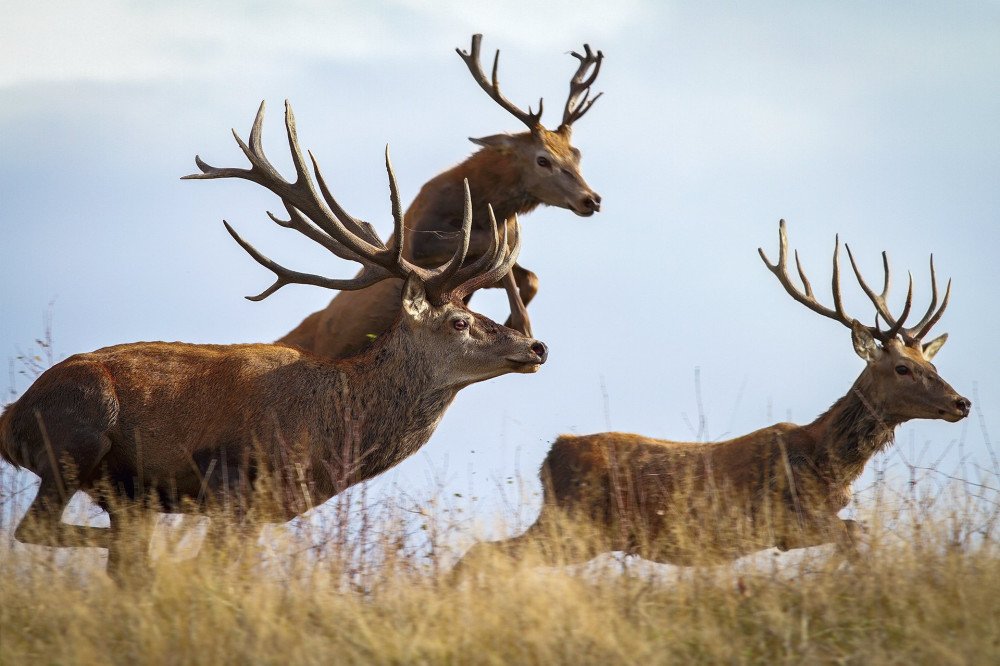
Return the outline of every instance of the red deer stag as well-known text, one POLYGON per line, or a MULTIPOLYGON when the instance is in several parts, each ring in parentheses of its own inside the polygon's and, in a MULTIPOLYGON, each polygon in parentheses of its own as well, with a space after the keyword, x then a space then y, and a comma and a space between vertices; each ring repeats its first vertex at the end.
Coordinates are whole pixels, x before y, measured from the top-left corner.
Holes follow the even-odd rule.
MULTIPOLYGON (((126 344, 75 355, 49 369, 0 417, 0 456, 42 477, 38 493, 16 534, 19 539, 47 546, 99 545, 109 548, 109 575, 120 578, 125 551, 116 537, 127 523, 113 499, 152 499, 157 507, 168 512, 199 512, 216 501, 245 512, 256 480, 288 478, 297 492, 270 509, 255 509, 264 520, 288 520, 355 483, 373 477, 410 456, 428 440, 459 389, 506 373, 534 373, 546 359, 546 345, 468 310, 462 298, 510 271, 519 250, 518 225, 496 231, 478 261, 462 266, 470 239, 471 204, 467 193, 459 247, 447 261, 433 269, 417 266, 380 240, 371 225, 352 218, 337 205, 312 157, 315 183, 298 145, 292 108, 286 104, 286 128, 296 174, 294 182, 285 181, 266 158, 261 145, 262 105, 247 143, 236 137, 252 166, 248 169, 214 168, 197 159, 203 178, 248 178, 279 196, 290 219, 269 215, 277 224, 296 230, 338 256, 364 266, 354 279, 334 279, 290 270, 265 257, 225 223, 235 240, 257 261, 278 276, 273 285, 251 300, 262 300, 286 284, 305 284, 334 289, 357 289, 392 277, 406 281, 396 323, 364 353, 348 360, 329 360, 280 344, 209 345, 157 342, 126 344), (59 524, 65 505, 77 489, 85 491, 110 512, 110 529, 59 524)), ((404 227, 395 177, 386 153, 396 237, 404 227)))
POLYGON ((616 432, 558 437, 541 467, 545 498, 539 519, 523 535, 504 541, 478 543, 462 560, 460 569, 493 553, 513 556, 533 542, 549 556, 585 560, 602 552, 625 551, 658 562, 682 565, 721 563, 772 546, 784 550, 836 542, 844 554, 852 554, 860 525, 836 516, 848 503, 852 485, 873 455, 891 445, 897 425, 916 418, 956 421, 968 416, 971 404, 941 378, 930 361, 945 341, 946 334, 924 344, 922 340, 943 314, 950 296, 950 283, 939 309, 932 257, 931 262, 932 301, 923 318, 913 327, 904 327, 913 297, 912 276, 903 311, 897 320, 888 309, 889 264, 883 252, 885 279, 882 293, 875 293, 864 280, 851 255, 851 263, 862 288, 877 309, 876 326, 866 326, 844 313, 839 286, 839 238, 833 260, 833 310, 818 303, 796 253, 797 268, 804 290, 795 285, 789 275, 786 231, 782 220, 778 264, 771 264, 761 249, 761 258, 796 302, 851 329, 854 349, 867 365, 849 391, 825 413, 806 426, 782 422, 732 440, 713 443, 675 442, 616 432), (557 527, 565 515, 593 528, 578 532, 557 527), (559 540, 587 533, 578 543, 559 540), (879 316, 889 325, 883 332, 878 325, 879 316))
MULTIPOLYGON (((528 127, 528 131, 469 139, 482 148, 461 163, 426 182, 406 212, 405 246, 408 259, 421 266, 435 266, 452 255, 462 222, 463 180, 470 183, 473 199, 473 227, 468 258, 472 262, 489 246, 493 224, 486 211, 491 204, 497 219, 511 226, 515 215, 528 213, 541 204, 568 208, 580 216, 589 216, 600 210, 601 197, 590 188, 580 172, 580 151, 571 144, 572 125, 589 110, 600 94, 590 98, 590 89, 600 71, 603 55, 584 44, 584 54, 571 53, 580 63, 572 79, 561 123, 554 132, 541 125, 542 100, 537 112, 523 111, 502 94, 498 80, 498 50, 494 59, 491 78, 486 76, 480 63, 481 34, 473 35, 470 53, 456 49, 478 84, 499 105, 528 127)), ((373 334, 380 334, 391 325, 399 306, 402 281, 387 280, 365 290, 339 293, 326 308, 312 314, 277 342, 294 345, 320 355, 336 358, 351 356, 368 345, 373 334)), ((515 263, 512 274, 503 278, 509 293, 515 282, 524 305, 529 303, 539 289, 536 274, 515 263)), ((512 315, 506 324, 531 335, 526 309, 512 299, 512 315)))

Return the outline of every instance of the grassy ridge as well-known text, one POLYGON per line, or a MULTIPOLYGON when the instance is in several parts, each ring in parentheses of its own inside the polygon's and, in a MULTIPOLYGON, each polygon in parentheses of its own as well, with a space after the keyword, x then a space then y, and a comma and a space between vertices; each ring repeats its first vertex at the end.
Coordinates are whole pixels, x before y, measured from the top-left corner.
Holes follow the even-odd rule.
POLYGON ((832 557, 829 547, 779 555, 770 553, 729 566, 681 569, 604 556, 586 566, 540 567, 531 561, 491 561, 460 582, 449 579, 448 534, 437 534, 442 546, 411 553, 390 538, 396 526, 358 536, 356 518, 351 539, 298 532, 272 532, 258 546, 233 535, 197 558, 157 557, 154 574, 118 589, 99 570, 99 557, 70 566, 44 549, 19 546, 0 554, 4 572, 0 600, 0 663, 538 663, 863 663, 992 664, 1000 660, 1000 554, 995 543, 997 510, 989 499, 955 483, 947 493, 936 490, 933 502, 904 486, 872 510, 866 555, 851 567, 832 557), (362 553, 349 542, 362 536, 373 546, 362 553))

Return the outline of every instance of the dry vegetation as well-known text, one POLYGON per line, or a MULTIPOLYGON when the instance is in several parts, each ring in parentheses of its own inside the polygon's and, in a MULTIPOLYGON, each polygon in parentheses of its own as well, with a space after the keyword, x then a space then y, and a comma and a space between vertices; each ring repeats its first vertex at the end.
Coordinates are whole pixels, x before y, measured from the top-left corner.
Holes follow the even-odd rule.
MULTIPOLYGON (((447 575, 459 539, 468 544, 468 521, 452 521, 454 510, 431 516, 432 501, 407 509, 394 502, 369 500, 361 488, 325 511, 324 518, 291 528, 267 529, 256 544, 229 533, 219 547, 193 559, 203 529, 198 518, 160 530, 154 544, 155 574, 118 589, 100 572, 104 556, 16 545, 0 554, 4 574, 0 596, 0 663, 676 663, 697 662, 886 663, 995 663, 1000 653, 1000 556, 997 548, 998 476, 961 482, 911 466, 912 482, 879 482, 865 491, 856 511, 871 527, 865 557, 853 566, 839 561, 828 547, 779 555, 770 552, 723 567, 681 569, 607 556, 583 566, 537 567, 530 561, 490 563, 458 582, 447 575)), ((1 513, 8 528, 14 497, 6 494, 1 513)), ((1 487, 11 489, 15 484, 7 469, 1 487)))
MULTIPOLYGON (((0 664, 74 663, 487 663, 862 663, 993 664, 1000 661, 1000 467, 993 456, 987 469, 967 462, 945 474, 938 459, 925 465, 899 445, 888 458, 877 459, 876 483, 858 493, 852 512, 870 527, 862 560, 852 565, 838 559, 831 546, 781 554, 771 550, 726 566, 682 568, 662 566, 620 556, 603 556, 583 566, 541 567, 530 560, 486 562, 459 581, 448 575, 452 563, 471 542, 470 510, 454 497, 406 498, 394 489, 381 499, 369 497, 367 485, 353 488, 327 505, 315 519, 283 527, 266 527, 258 540, 232 529, 194 558, 206 531, 202 518, 161 519, 153 541, 154 573, 117 588, 105 575, 103 549, 52 549, 13 544, 10 532, 33 493, 28 476, 0 463, 0 664)), ((515 532, 533 520, 538 496, 507 508, 511 517, 494 534, 515 532)), ((72 515, 73 504, 67 518, 73 522, 101 521, 95 506, 72 515)), ((589 537, 567 525, 572 537, 556 539, 576 549, 589 537)), ((21 359, 26 377, 38 374, 21 359)))

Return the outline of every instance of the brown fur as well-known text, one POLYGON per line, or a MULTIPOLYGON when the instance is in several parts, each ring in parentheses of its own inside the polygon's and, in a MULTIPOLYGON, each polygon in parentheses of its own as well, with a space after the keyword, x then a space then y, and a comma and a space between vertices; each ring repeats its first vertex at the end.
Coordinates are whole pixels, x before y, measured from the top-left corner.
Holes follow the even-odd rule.
POLYGON ((360 356, 335 362, 283 345, 254 344, 229 346, 155 342, 120 345, 72 356, 48 370, 0 417, 0 457, 41 476, 39 492, 15 536, 48 546, 102 545, 111 548, 109 573, 116 576, 124 558, 106 529, 59 525, 62 509, 77 489, 85 491, 110 512, 113 532, 122 528, 117 499, 154 500, 154 507, 173 512, 199 512, 219 503, 242 515, 252 509, 263 520, 288 520, 349 486, 379 474, 411 455, 427 441, 458 390, 470 384, 511 372, 534 372, 544 360, 544 345, 469 311, 460 301, 434 307, 424 297, 423 288, 411 281, 397 323, 360 356), (258 481, 265 478, 281 491, 266 506, 251 504, 258 481), (455 319, 469 321, 467 330, 455 329, 455 319))
POLYGON ((542 536, 551 537, 564 517, 582 521, 597 537, 576 555, 583 560, 605 551, 623 551, 661 562, 684 565, 724 562, 755 551, 775 546, 784 550, 836 542, 849 553, 859 532, 856 523, 836 517, 851 498, 851 486, 872 456, 891 444, 895 427, 911 418, 933 418, 957 421, 968 414, 969 403, 942 380, 918 344, 913 346, 894 340, 876 353, 849 392, 814 422, 803 426, 783 422, 728 441, 709 443, 675 442, 616 432, 558 438, 541 466, 545 500, 538 520, 525 534, 506 541, 476 544, 463 562, 494 552, 515 555, 542 536), (904 376, 895 371, 900 365, 909 368, 904 376))
MULTIPOLYGON (((486 250, 492 235, 487 207, 491 205, 497 220, 511 226, 515 215, 528 213, 543 203, 573 210, 579 215, 591 215, 601 198, 589 188, 579 170, 580 152, 571 145, 568 128, 553 132, 539 126, 535 131, 498 135, 472 140, 483 147, 463 162, 439 174, 424 185, 406 212, 406 233, 404 251, 409 259, 423 266, 439 265, 452 256, 463 218, 463 179, 469 179, 473 205, 473 228, 466 263, 472 262, 486 250), (551 163, 549 168, 540 167, 536 161, 541 154, 551 163)), ((399 305, 400 280, 388 280, 356 292, 343 292, 334 297, 326 308, 310 315, 277 342, 293 345, 329 358, 345 358, 357 353, 370 343, 371 336, 384 332, 392 322, 399 305)), ((523 302, 526 306, 538 291, 538 279, 534 273, 515 264, 513 272, 523 302)))

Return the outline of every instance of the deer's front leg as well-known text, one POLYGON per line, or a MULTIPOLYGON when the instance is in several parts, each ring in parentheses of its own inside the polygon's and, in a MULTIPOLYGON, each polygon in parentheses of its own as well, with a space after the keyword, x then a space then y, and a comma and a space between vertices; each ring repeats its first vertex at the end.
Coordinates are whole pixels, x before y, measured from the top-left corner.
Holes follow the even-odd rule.
MULTIPOLYGON (((503 279, 485 288, 502 288, 506 290, 510 304, 511 314, 505 322, 505 326, 519 331, 528 336, 532 336, 530 321, 526 308, 527 303, 537 294, 539 281, 537 275, 531 271, 515 264, 503 279)), ((464 300, 464 304, 468 305, 473 294, 469 294, 464 300)))
POLYGON ((802 523, 783 535, 776 545, 779 549, 783 551, 835 543, 839 552, 850 559, 855 559, 858 554, 858 547, 865 533, 865 529, 861 523, 850 519, 841 519, 834 515, 828 519, 816 519, 802 523))
POLYGON ((510 306, 510 315, 505 323, 508 327, 521 332, 527 336, 532 337, 530 319, 527 312, 525 298, 515 274, 517 268, 533 277, 537 284, 537 277, 532 273, 516 265, 504 277, 501 282, 507 293, 510 306))

